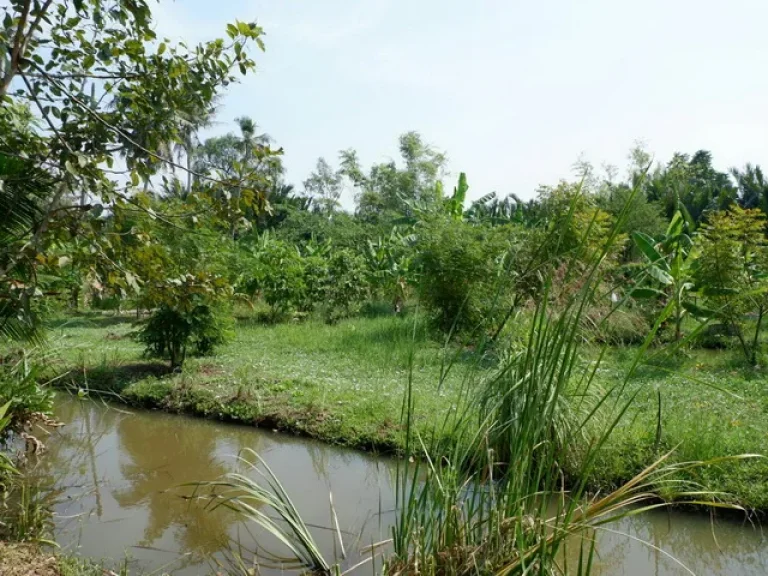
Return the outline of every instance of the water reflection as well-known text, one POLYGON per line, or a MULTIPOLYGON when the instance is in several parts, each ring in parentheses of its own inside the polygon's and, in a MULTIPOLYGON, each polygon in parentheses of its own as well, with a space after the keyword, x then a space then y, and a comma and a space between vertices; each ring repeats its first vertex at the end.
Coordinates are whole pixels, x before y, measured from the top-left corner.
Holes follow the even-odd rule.
MULTIPOLYGON (((129 414, 118 409, 65 397, 57 404, 57 417, 69 424, 52 432, 47 441, 48 452, 31 467, 30 477, 59 498, 54 508, 57 542, 88 557, 121 559, 127 552, 141 570, 168 572, 183 576, 208 573, 208 556, 219 554, 231 538, 248 536, 235 517, 224 509, 213 513, 184 498, 192 489, 179 489, 181 483, 216 479, 236 466, 235 455, 247 446, 261 454, 278 477, 309 525, 330 526, 329 491, 333 495, 341 529, 366 544, 388 537, 388 523, 393 517, 393 475, 392 464, 360 453, 253 429, 156 413, 129 414)), ((759 529, 730 522, 710 522, 707 516, 660 511, 628 518, 599 533, 595 575, 673 575, 689 573, 658 549, 666 550, 700 576, 729 574, 742 576, 768 574, 768 543, 759 529)), ((320 528, 313 530, 321 548, 332 556, 336 543, 332 533, 320 528)), ((253 540, 242 543, 254 549, 253 540)))
MULTIPOLYGON (((29 477, 60 493, 55 509, 57 542, 86 556, 119 559, 127 553, 142 569, 171 571, 175 574, 197 574, 208 569, 210 557, 226 549, 233 538, 243 539, 245 548, 253 548, 254 541, 233 513, 222 508, 212 512, 193 499, 194 488, 179 486, 185 483, 217 479, 237 467, 237 456, 246 446, 262 455, 284 484, 309 524, 330 526, 329 491, 336 493, 335 504, 342 530, 356 534, 370 516, 383 505, 392 508, 389 467, 366 455, 244 427, 149 412, 132 413, 116 408, 62 396, 57 408, 57 417, 68 425, 52 432, 46 443, 49 450, 28 468, 29 477)), ((335 545, 331 532, 318 528, 317 539, 330 553, 335 545)))
POLYGON ((722 520, 710 520, 706 515, 658 510, 623 520, 601 532, 598 537, 600 553, 596 563, 598 571, 602 574, 630 575, 645 574, 656 576, 688 573, 686 568, 699 576, 718 575, 760 575, 768 573, 768 541, 759 526, 722 520))
POLYGON ((140 546, 153 546, 169 529, 176 528, 176 546, 201 560, 226 546, 230 527, 238 520, 225 510, 213 513, 183 497, 192 495, 192 488, 179 488, 180 484, 194 480, 207 481, 216 479, 228 472, 229 467, 217 453, 217 439, 207 426, 179 426, 178 421, 169 419, 153 419, 151 427, 141 418, 122 417, 117 424, 120 454, 120 474, 129 482, 111 492, 120 507, 125 509, 146 508, 149 512, 140 546))

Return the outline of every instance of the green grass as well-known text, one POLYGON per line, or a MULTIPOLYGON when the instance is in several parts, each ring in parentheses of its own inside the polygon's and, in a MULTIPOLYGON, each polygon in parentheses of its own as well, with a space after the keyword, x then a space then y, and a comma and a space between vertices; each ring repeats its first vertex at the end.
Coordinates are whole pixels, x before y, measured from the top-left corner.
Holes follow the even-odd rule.
MULTIPOLYGON (((140 345, 130 339, 131 319, 91 315, 56 322, 50 333, 52 345, 60 351, 55 372, 72 372, 60 381, 84 388, 117 393, 132 404, 260 425, 363 449, 389 451, 402 449, 405 437, 400 422, 403 397, 413 362, 414 429, 427 433, 454 403, 464 377, 476 370, 469 353, 463 354, 441 386, 442 346, 430 338, 423 324, 412 317, 356 318, 332 326, 312 321, 268 326, 247 320, 238 322, 235 339, 212 357, 188 359, 181 374, 165 374, 164 364, 144 359, 140 345)), ((747 453, 768 454, 768 370, 745 366, 738 351, 685 351, 640 369, 621 397, 637 394, 635 404, 614 432, 593 473, 592 488, 611 489, 635 475, 656 456, 676 447, 675 461, 701 460, 747 453), (661 435, 657 440, 658 391, 662 396, 661 435)), ((755 510, 768 511, 768 460, 759 458, 696 469, 690 479, 701 482, 706 489, 730 493, 729 500, 755 510)), ((635 352, 634 348, 610 350, 597 375, 597 381, 607 388, 622 380, 635 352)))
POLYGON ((59 382, 73 382, 81 388, 119 393, 130 403, 252 423, 309 435, 330 442, 369 449, 393 450, 403 445, 400 416, 413 348, 413 380, 420 399, 415 411, 425 430, 434 415, 445 412, 472 361, 457 362, 440 388, 441 346, 430 339, 423 324, 412 317, 358 318, 331 326, 318 322, 265 325, 246 320, 238 322, 235 338, 212 357, 188 359, 181 374, 164 374, 164 363, 143 359, 141 346, 130 338, 132 319, 94 316, 58 321, 50 332, 51 344, 60 351, 56 372, 73 371, 59 382))
MULTIPOLYGON (((596 469, 594 484, 613 487, 646 464, 653 455, 675 448, 675 459, 679 461, 708 460, 730 455, 749 454, 768 454, 768 371, 763 367, 753 367, 746 364, 739 350, 680 350, 671 358, 660 358, 641 368, 624 394, 637 394, 628 416, 614 432, 602 463, 596 469), (658 444, 657 437, 659 393, 661 397, 661 432, 658 444)), ((727 493, 726 499, 763 512, 768 511, 768 460, 761 457, 696 469, 691 479, 699 482, 708 489, 727 493)), ((633 350, 612 350, 601 371, 600 380, 606 385, 626 374, 633 350)))

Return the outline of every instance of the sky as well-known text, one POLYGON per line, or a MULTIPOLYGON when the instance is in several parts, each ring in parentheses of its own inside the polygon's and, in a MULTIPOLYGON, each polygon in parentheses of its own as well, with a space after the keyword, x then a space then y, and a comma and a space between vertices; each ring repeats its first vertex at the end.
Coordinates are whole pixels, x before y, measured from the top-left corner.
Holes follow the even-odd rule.
MULTIPOLYGON (((335 164, 340 149, 357 148, 364 166, 398 157, 397 139, 404 131, 417 130, 429 144, 448 153, 450 181, 466 171, 472 199, 491 191, 531 198, 539 185, 574 177, 574 163, 580 158, 625 169, 629 149, 640 140, 658 161, 667 161, 675 151, 712 150, 716 167, 723 170, 749 162, 768 165, 768 49, 765 39, 768 5, 764 0, 572 0, 507 1, 455 0, 162 0, 155 10, 158 33, 173 40, 200 41, 223 36, 226 22, 256 20, 265 30, 266 53, 253 51, 258 70, 227 90, 214 127, 202 136, 230 132, 235 117, 249 115, 285 150, 286 179, 299 189, 320 155, 335 164)), ((349 191, 342 203, 352 206, 349 191)))

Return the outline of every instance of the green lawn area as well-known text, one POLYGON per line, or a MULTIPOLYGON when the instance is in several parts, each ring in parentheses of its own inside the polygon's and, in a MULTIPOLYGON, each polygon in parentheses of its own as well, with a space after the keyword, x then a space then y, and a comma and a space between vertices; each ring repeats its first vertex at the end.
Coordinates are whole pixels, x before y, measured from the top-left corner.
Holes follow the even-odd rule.
POLYGON ((131 317, 81 316, 56 322, 51 332, 52 347, 56 350, 56 371, 73 370, 62 382, 75 382, 78 387, 118 393, 131 403, 242 421, 307 434, 334 443, 370 449, 393 450, 402 444, 400 421, 404 392, 411 373, 417 398, 417 421, 424 431, 451 405, 465 375, 472 371, 472 360, 456 362, 441 385, 442 347, 429 339, 423 324, 411 318, 387 317, 348 320, 332 326, 319 322, 266 325, 247 320, 238 321, 234 339, 211 357, 187 359, 182 374, 164 374, 164 364, 142 358, 142 347, 129 336, 134 329, 131 317))
MULTIPOLYGON (((309 435, 330 442, 372 450, 393 450, 402 446, 403 432, 399 424, 404 392, 412 373, 417 428, 427 434, 452 405, 466 378, 482 376, 468 352, 460 355, 441 385, 444 350, 413 317, 356 318, 332 326, 313 321, 266 326, 248 319, 239 321, 234 339, 212 357, 188 359, 181 374, 167 374, 162 363, 143 359, 141 346, 130 337, 133 318, 92 315, 63 319, 53 324, 50 334, 55 373, 72 372, 58 381, 93 390, 119 393, 128 403, 250 423, 309 435)), ((727 455, 768 453, 768 370, 746 366, 735 351, 683 350, 642 367, 616 400, 620 403, 635 395, 635 400, 603 451, 593 475, 593 488, 607 488, 631 477, 659 455, 673 449, 675 461, 705 460, 727 455), (657 437, 659 392, 661 396, 661 435, 657 437)), ((768 511, 768 460, 760 458, 703 467, 687 475, 708 489, 730 493, 725 498, 762 511, 768 511)), ((636 350, 616 347, 608 352, 597 374, 597 382, 606 389, 623 380, 636 350)), ((584 349, 584 362, 596 357, 595 350, 584 349)))
MULTIPOLYGON (((598 467, 595 481, 606 485, 613 484, 649 462, 651 458, 674 449, 673 460, 686 462, 746 454, 768 454, 768 372, 765 367, 751 367, 744 362, 738 350, 681 350, 670 357, 650 360, 650 365, 642 366, 628 384, 623 396, 637 395, 627 415, 612 436, 604 461, 598 467), (661 398, 661 442, 656 446, 659 409, 659 393, 661 398)), ((762 511, 768 511, 768 460, 760 457, 737 461, 729 461, 697 469, 689 476, 708 489, 727 493, 726 499, 762 511)), ((608 356, 598 378, 605 386, 624 378, 635 350, 613 350, 608 356)))

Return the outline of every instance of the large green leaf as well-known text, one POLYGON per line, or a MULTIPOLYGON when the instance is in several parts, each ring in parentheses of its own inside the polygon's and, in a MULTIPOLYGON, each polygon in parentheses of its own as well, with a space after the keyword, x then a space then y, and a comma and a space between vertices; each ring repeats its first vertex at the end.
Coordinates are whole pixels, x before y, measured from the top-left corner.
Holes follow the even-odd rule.
POLYGON ((663 284, 668 286, 674 284, 674 279, 669 273, 655 265, 651 265, 647 271, 650 276, 663 284))
POLYGON ((715 312, 698 306, 690 302, 684 302, 682 305, 685 310, 695 317, 705 319, 710 318, 716 316, 715 312))
POLYGON ((663 260, 662 256, 656 249, 654 240, 646 234, 641 232, 633 232, 632 235, 633 240, 636 245, 651 262, 656 263, 663 260))
POLYGON ((685 221, 681 212, 678 210, 674 214, 665 234, 666 238, 670 238, 675 237, 679 235, 683 232, 685 221))

